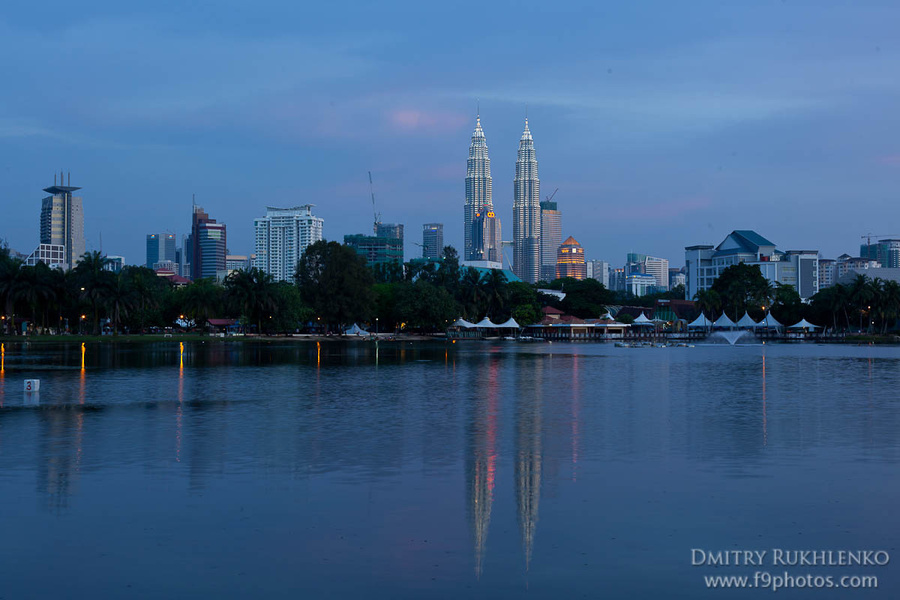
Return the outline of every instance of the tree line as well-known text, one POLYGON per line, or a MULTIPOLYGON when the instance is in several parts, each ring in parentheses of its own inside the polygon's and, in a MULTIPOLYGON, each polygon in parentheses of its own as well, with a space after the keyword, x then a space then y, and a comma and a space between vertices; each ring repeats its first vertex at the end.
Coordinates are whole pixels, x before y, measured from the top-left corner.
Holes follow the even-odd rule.
POLYGON ((883 333, 897 328, 897 321, 900 316, 900 283, 859 274, 849 284, 837 284, 820 290, 805 304, 793 286, 770 282, 763 276, 758 267, 742 263, 726 267, 708 290, 698 291, 694 298, 698 307, 709 319, 714 320, 723 313, 736 322, 746 313, 758 321, 768 312, 783 325, 791 325, 804 319, 816 325, 844 332, 855 330, 860 332, 883 333))

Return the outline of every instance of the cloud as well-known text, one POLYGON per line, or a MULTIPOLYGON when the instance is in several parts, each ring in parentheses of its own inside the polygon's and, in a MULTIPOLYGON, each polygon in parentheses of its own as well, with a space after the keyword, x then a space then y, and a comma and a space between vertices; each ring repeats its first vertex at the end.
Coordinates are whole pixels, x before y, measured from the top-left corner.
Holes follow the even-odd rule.
POLYGON ((882 156, 877 158, 877 163, 883 165, 893 167, 900 167, 900 154, 890 155, 882 156))

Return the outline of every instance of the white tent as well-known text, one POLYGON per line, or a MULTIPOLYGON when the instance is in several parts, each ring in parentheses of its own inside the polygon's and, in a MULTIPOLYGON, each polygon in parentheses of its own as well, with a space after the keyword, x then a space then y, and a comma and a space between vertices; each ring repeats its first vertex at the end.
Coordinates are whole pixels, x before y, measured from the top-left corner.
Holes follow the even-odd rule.
POLYGON ((757 324, 758 327, 771 328, 783 328, 783 325, 779 322, 769 313, 757 324))
POLYGON ((799 322, 793 325, 788 327, 788 329, 812 329, 821 328, 821 326, 815 325, 809 322, 804 318, 799 322))
POLYGON ((758 323, 752 319, 746 311, 745 312, 744 316, 738 321, 736 325, 741 328, 753 328, 757 327, 758 323))
POLYGON ((344 333, 347 335, 368 335, 368 332, 360 328, 355 322, 352 327, 346 329, 344 333))
POLYGON ((488 317, 484 317, 481 321, 474 325, 475 327, 484 328, 496 328, 499 326, 492 322, 488 317))
POLYGON ((450 326, 453 327, 472 328, 476 325, 472 323, 461 318, 459 318, 450 326))
POLYGON ((688 328, 709 328, 712 324, 706 317, 702 312, 699 317, 690 323, 688 324, 688 328))
POLYGON ((600 317, 601 320, 615 320, 615 319, 607 310, 607 313, 600 317))
POLYGON ((496 326, 499 328, 512 328, 519 329, 520 327, 518 323, 512 318, 511 318, 505 322, 496 326))
POLYGON ((736 324, 724 313, 713 323, 713 327, 732 328, 736 327, 736 324))
POLYGON ((649 319, 645 316, 642 311, 639 316, 635 318, 632 324, 635 325, 654 325, 653 321, 649 319))

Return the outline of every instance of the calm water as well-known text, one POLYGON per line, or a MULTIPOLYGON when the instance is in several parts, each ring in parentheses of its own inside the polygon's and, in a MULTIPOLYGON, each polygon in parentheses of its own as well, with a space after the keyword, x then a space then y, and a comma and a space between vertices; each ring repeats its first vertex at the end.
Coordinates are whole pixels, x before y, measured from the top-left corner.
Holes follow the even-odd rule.
POLYGON ((783 590, 778 598, 897 598, 900 518, 900 349, 803 345, 630 349, 597 344, 384 344, 358 343, 186 344, 182 366, 177 344, 87 345, 83 371, 79 346, 7 346, 0 397, 0 598, 562 598, 761 598, 770 590, 706 590, 704 574, 751 574, 759 568, 691 566, 691 549, 882 549, 892 554, 886 567, 766 567, 771 573, 877 575, 879 590, 783 590), (27 405, 22 389, 24 378, 42 379, 38 406, 27 405))

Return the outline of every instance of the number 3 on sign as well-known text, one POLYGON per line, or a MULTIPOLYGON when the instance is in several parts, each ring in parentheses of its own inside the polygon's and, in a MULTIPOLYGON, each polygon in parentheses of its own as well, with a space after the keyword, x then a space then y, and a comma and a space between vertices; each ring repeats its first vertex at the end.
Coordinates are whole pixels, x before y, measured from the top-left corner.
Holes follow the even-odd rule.
POLYGON ((25 392, 29 392, 33 391, 33 384, 32 380, 27 380, 25 383, 25 392))

